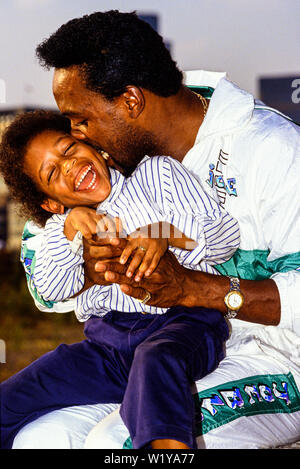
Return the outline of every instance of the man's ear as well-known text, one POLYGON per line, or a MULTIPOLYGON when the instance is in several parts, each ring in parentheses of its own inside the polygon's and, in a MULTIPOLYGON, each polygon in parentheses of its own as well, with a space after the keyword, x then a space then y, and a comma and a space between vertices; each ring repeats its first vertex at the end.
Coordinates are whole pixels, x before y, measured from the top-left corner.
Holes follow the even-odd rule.
POLYGON ((60 203, 52 199, 48 198, 41 204, 41 207, 45 210, 52 213, 59 214, 63 214, 65 210, 65 206, 60 203))
POLYGON ((123 96, 124 101, 123 101, 126 107, 129 117, 136 119, 140 114, 143 110, 145 106, 145 98, 143 92, 139 87, 133 86, 127 86, 125 91, 122 96, 123 96))

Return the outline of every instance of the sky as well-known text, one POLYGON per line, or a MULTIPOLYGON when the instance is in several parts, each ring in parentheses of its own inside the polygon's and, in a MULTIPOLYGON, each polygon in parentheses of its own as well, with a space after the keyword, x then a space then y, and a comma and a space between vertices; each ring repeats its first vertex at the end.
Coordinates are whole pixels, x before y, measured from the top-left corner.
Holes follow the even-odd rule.
POLYGON ((159 32, 171 45, 172 56, 182 70, 204 69, 227 72, 229 78, 243 88, 259 97, 258 78, 263 77, 292 75, 300 78, 300 0, 100 0, 0 0, 0 42, 1 52, 0 69, 0 110, 13 107, 31 106, 56 107, 52 94, 51 87, 53 72, 42 69, 35 58, 35 49, 37 45, 70 19, 94 12, 115 9, 122 11, 136 11, 141 14, 157 14, 159 18, 159 32), (4 84, 5 95, 1 94, 4 84))

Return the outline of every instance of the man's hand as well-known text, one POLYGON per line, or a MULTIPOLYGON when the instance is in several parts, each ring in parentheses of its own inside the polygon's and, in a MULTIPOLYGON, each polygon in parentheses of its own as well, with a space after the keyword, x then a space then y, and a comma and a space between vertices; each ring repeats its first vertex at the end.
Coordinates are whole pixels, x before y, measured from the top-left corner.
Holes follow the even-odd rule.
POLYGON ((107 284, 112 283, 119 283, 122 291, 126 294, 139 299, 143 299, 147 291, 151 293, 151 298, 147 303, 147 305, 157 306, 166 308, 177 305, 184 304, 188 304, 188 298, 185 298, 185 293, 184 289, 186 274, 193 272, 186 269, 180 265, 174 255, 167 251, 160 261, 156 269, 149 277, 145 278, 138 282, 126 276, 126 267, 120 264, 117 258, 109 261, 97 261, 94 265, 96 270, 101 277, 107 284))
POLYGON ((99 284, 100 285, 107 285, 113 283, 112 281, 106 281, 104 277, 104 273, 98 273, 95 269, 95 264, 100 261, 104 264, 113 261, 121 267, 122 272, 126 272, 126 266, 122 266, 119 262, 119 258, 127 244, 127 240, 124 238, 117 238, 103 237, 91 240, 83 239, 83 255, 85 266, 85 276, 87 285, 99 284))
MULTIPOLYGON (((119 283, 123 292, 128 295, 140 300, 144 299, 148 291, 152 297, 147 301, 147 305, 169 308, 178 305, 189 307, 201 307, 216 309, 225 314, 227 310, 223 300, 229 289, 229 279, 225 276, 209 274, 204 272, 187 269, 180 265, 173 254, 167 251, 160 261, 156 269, 149 277, 145 277, 138 282, 126 276, 127 266, 120 263, 119 258, 127 240, 119 239, 111 243, 104 244, 104 239, 98 248, 105 250, 99 253, 104 254, 105 260, 88 258, 85 268, 93 283, 104 285, 119 283), (111 259, 107 259, 110 255, 111 259)), ((248 280, 240 280, 241 290, 244 296, 244 304, 238 314, 238 319, 266 325, 278 325, 280 321, 280 296, 275 282, 271 278, 258 281, 248 280)))
MULTIPOLYGON (((95 262, 94 268, 106 283, 119 283, 123 292, 128 295, 140 300, 144 299, 148 291, 152 297, 147 301, 147 305, 169 308, 178 305, 189 307, 201 306, 210 309, 216 309, 224 314, 228 313, 223 299, 229 290, 229 282, 228 277, 187 269, 180 265, 174 255, 167 251, 154 272, 149 277, 145 277, 137 283, 126 276, 124 267, 116 260, 95 262)), ((241 290, 244 296, 244 304, 238 314, 238 319, 266 325, 278 325, 280 320, 280 298, 276 284, 271 278, 259 281, 247 280, 241 280, 241 290)))

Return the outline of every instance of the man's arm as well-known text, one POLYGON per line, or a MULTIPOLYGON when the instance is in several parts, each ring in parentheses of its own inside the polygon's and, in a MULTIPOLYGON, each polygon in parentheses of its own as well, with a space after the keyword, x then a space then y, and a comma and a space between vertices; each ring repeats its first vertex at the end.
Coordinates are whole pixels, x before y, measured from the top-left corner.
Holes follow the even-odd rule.
MULTIPOLYGON (((126 267, 121 265, 118 261, 112 259, 105 262, 93 259, 86 260, 89 276, 93 278, 94 283, 101 283, 106 282, 119 283, 123 292, 138 299, 144 298, 147 289, 151 294, 151 299, 146 303, 153 306, 168 307, 179 305, 190 307, 200 306, 212 309, 217 309, 223 313, 227 313, 224 297, 229 292, 229 281, 227 277, 208 274, 184 268, 177 261, 174 255, 168 251, 161 260, 155 272, 149 278, 144 278, 138 284, 125 276, 126 267)), ((278 325, 280 321, 280 299, 278 290, 274 281, 269 279, 259 281, 245 280, 240 280, 241 290, 244 296, 244 303, 238 314, 237 319, 268 325, 278 325)))
MULTIPOLYGON (((280 321, 280 299, 278 290, 274 281, 269 279, 259 281, 245 280, 240 280, 240 285, 241 291, 244 297, 244 303, 242 307, 238 312, 237 319, 268 325, 278 325, 280 321)), ((183 278, 185 303, 188 306, 195 306, 200 304, 208 308, 217 309, 225 314, 227 309, 223 299, 229 290, 229 278, 222 276, 215 276, 200 272, 187 272, 183 278)))

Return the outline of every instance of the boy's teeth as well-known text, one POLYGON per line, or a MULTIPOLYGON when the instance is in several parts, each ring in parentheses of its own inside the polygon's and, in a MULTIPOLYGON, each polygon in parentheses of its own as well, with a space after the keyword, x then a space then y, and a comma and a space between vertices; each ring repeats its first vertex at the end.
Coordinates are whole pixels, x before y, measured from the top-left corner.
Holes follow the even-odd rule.
POLYGON ((92 188, 94 188, 94 184, 96 179, 96 175, 97 174, 93 173, 93 177, 92 180, 88 186, 87 189, 92 188))
MULTIPOLYGON (((78 190, 82 182, 85 178, 90 170, 91 170, 92 166, 90 165, 84 172, 81 176, 79 180, 76 185, 76 190, 78 190)), ((87 189, 94 188, 96 177, 96 175, 93 170, 93 177, 90 183, 86 188, 87 189)))

